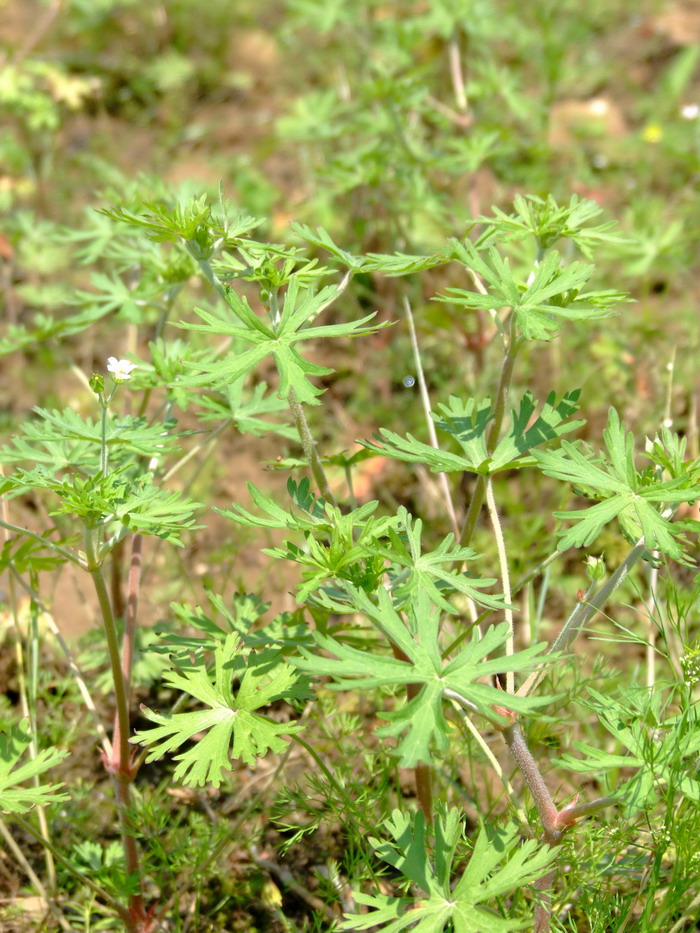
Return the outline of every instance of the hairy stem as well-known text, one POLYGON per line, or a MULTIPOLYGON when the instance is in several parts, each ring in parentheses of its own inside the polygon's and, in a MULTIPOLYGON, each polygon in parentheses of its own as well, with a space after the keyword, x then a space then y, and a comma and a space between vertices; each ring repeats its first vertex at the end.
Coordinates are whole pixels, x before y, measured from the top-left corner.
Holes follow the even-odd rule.
POLYGON ((132 552, 127 584, 127 599, 124 634, 122 644, 122 655, 121 659, 122 671, 127 699, 127 705, 129 702, 130 686, 137 626, 137 617, 141 574, 143 539, 142 534, 134 533, 132 539, 132 552))
POLYGON ((65 549, 56 544, 49 539, 28 529, 0 519, 0 527, 16 533, 33 539, 52 550, 64 558, 64 559, 85 569, 83 563, 74 555, 65 549))
MULTIPOLYGON (((537 808, 543 828, 543 842, 553 846, 558 845, 565 829, 557 825, 558 812, 535 761, 517 723, 503 731, 505 741, 523 776, 537 808)), ((549 933, 552 907, 551 891, 556 873, 554 869, 535 882, 534 888, 540 892, 534 915, 534 933, 549 933)))
POLYGON ((331 490, 319 455, 301 404, 297 401, 294 389, 290 387, 288 400, 290 408, 301 443, 304 454, 306 458, 319 491, 324 500, 333 506, 337 506, 336 500, 331 490))

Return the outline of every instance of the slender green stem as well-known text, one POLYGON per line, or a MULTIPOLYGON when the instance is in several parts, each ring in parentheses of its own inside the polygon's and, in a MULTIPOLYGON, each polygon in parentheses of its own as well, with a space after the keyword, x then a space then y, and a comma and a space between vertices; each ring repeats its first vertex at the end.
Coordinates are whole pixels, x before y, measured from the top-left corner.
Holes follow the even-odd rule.
MULTIPOLYGON (((29 747, 30 755, 33 761, 38 755, 36 713, 38 662, 38 640, 37 603, 32 600, 30 604, 31 631, 29 637, 29 650, 25 653, 19 615, 14 566, 10 564, 9 586, 10 604, 13 623, 18 683, 22 716, 30 722, 31 739, 29 747), (29 678, 25 675, 29 668, 29 678)), ((48 888, 53 894, 56 890, 56 879, 55 864, 49 849, 44 849, 48 888)), ((44 806, 39 806, 36 810, 41 831, 43 837, 49 840, 49 828, 44 806)), ((33 786, 38 787, 40 783, 39 775, 34 775, 33 786)), ((7 505, 4 499, 2 505, 4 515, 7 505)), ((9 536, 5 535, 6 541, 9 536)))
POLYGON ((297 401, 294 389, 290 387, 288 400, 290 408, 300 439, 304 453, 321 496, 331 505, 337 506, 337 502, 331 490, 320 458, 301 404, 297 401))
POLYGON ((116 701, 116 711, 113 741, 113 753, 110 768, 114 781, 117 809, 121 826, 127 874, 137 879, 137 891, 130 896, 130 915, 136 918, 145 917, 141 887, 141 879, 137 844, 133 834, 129 813, 130 809, 130 784, 133 778, 130 760, 129 732, 130 728, 127 692, 127 687, 121 665, 116 626, 101 565, 97 561, 93 529, 86 529, 85 541, 88 566, 100 607, 107 643, 116 701))
POLYGON ((101 438, 100 461, 100 472, 103 477, 107 475, 108 458, 108 454, 106 438, 107 428, 107 415, 108 407, 107 402, 100 394, 101 418, 101 438))
MULTIPOLYGON (((122 672, 117 632, 108 593, 101 566, 92 564, 89 569, 99 604, 107 642, 108 653, 114 686, 116 706, 116 721, 120 732, 118 747, 118 763, 128 765, 130 750, 128 739, 129 735, 129 717, 127 696, 122 672)), ((94 556, 92 546, 88 541, 92 536, 90 530, 86 535, 86 551, 89 563, 94 556)))
MULTIPOLYGON (((430 415, 431 411, 431 405, 424 374, 420 351, 412 311, 408 300, 404 295, 404 309, 407 320, 422 403, 425 415, 431 446, 437 450, 439 445, 434 422, 430 415)), ((459 535, 458 522, 446 473, 439 473, 439 480, 445 505, 456 540, 459 535)))
MULTIPOLYGON (((561 551, 556 551, 551 554, 542 562, 514 585, 511 592, 512 597, 515 597, 524 587, 552 564, 561 555, 561 551)), ((469 635, 473 627, 481 625, 494 611, 493 609, 485 609, 474 621, 472 627, 463 629, 443 652, 443 657, 449 657, 462 643, 469 635)))
POLYGON ((232 420, 225 420, 209 433, 207 437, 201 440, 167 471, 163 477, 162 482, 165 483, 176 473, 210 443, 227 427, 231 426, 232 420))
MULTIPOLYGON (((499 439, 506 411, 510 385, 512 380, 519 344, 516 338, 515 327, 515 316, 511 314, 511 325, 493 412, 493 417, 486 444, 488 454, 492 454, 499 439)), ((485 495, 487 477, 480 474, 477 478, 459 543, 468 547, 474 534, 485 495)))
MULTIPOLYGON (((531 836, 531 829, 526 814, 519 801, 515 790, 505 774, 498 760, 492 752, 490 747, 468 715, 464 713, 459 720, 465 725, 491 765, 506 791, 520 823, 527 833, 531 836)), ((450 697, 461 708, 460 712, 465 709, 456 697, 450 697)))
MULTIPOLYGON (((644 539, 640 538, 634 547, 606 582, 597 592, 593 592, 595 585, 589 586, 590 599, 586 593, 583 600, 577 602, 548 653, 566 652, 580 632, 603 607, 609 598, 624 581, 646 550, 644 539)), ((542 678, 545 669, 541 668, 528 677, 518 690, 518 696, 527 696, 542 678)))
POLYGON ((51 612, 39 595, 21 576, 15 567, 11 567, 12 577, 38 605, 44 614, 48 627, 58 642, 66 658, 70 670, 76 682, 84 702, 94 719, 94 724, 100 738, 101 745, 108 761, 112 755, 112 746, 87 686, 83 675, 69 647, 55 621, 51 612))
MULTIPOLYGON (((22 869, 40 896, 48 906, 50 902, 50 897, 48 892, 41 880, 37 875, 18 844, 1 818, 0 819, 0 834, 4 839, 7 847, 18 864, 22 869)), ((41 840, 45 851, 50 854, 48 848, 46 847, 47 839, 41 832, 41 840)), ((39 835, 35 830, 35 836, 39 835)))
MULTIPOLYGON (((515 650, 514 639, 514 630, 511 589, 506 547, 499 515, 496 506, 491 479, 489 477, 486 482, 486 499, 498 553, 503 593, 507 607, 505 611, 505 618, 509 628, 509 634, 505 644, 505 650, 506 656, 512 656, 515 650)), ((506 692, 511 695, 515 693, 515 673, 509 669, 506 673, 506 692)))
POLYGON ((227 301, 226 288, 222 282, 214 272, 208 260, 198 254, 198 250, 191 241, 183 238, 183 242, 187 250, 197 263, 204 276, 209 283, 225 302, 227 301))
POLYGON ((33 539, 51 549, 68 561, 84 569, 85 567, 81 560, 70 552, 51 541, 51 540, 28 529, 0 519, 0 527, 16 533, 33 539))

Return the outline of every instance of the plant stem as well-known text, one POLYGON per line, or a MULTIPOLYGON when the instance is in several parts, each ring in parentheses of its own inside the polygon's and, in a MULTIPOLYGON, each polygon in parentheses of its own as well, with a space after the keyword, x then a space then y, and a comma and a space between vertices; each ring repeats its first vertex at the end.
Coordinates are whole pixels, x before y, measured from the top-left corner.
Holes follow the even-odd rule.
MULTIPOLYGON (((558 812, 540 772, 539 768, 528 747, 517 723, 503 731, 506 743, 520 769, 537 808, 543 828, 543 841, 552 846, 558 845, 565 829, 557 826, 558 812)), ((534 886, 540 893, 534 916, 533 933, 548 933, 550 926, 552 903, 550 891, 555 879, 555 868, 535 882, 534 886)))
MULTIPOLYGON (((427 425, 430 442, 434 449, 439 450, 439 445, 434 422, 430 415, 431 405, 423 370, 422 363, 412 311, 408 299, 404 296, 404 309, 408 324, 418 382, 427 425)), ((447 512, 449 517, 456 540, 459 536, 459 528, 447 476, 444 472, 439 474, 439 479, 447 512)))
POLYGON ((106 637, 115 694, 116 706, 112 757, 107 766, 114 781, 116 802, 122 834, 127 874, 136 880, 136 891, 129 897, 129 914, 137 921, 145 918, 138 850, 130 819, 130 785, 133 779, 133 771, 131 767, 129 737, 130 727, 127 691, 129 687, 121 666, 116 627, 111 605, 101 566, 97 561, 95 550, 94 530, 87 528, 85 538, 87 563, 100 607, 106 637))
MULTIPOLYGON (((491 477, 486 480, 486 498, 497 548, 499 561, 504 598, 507 605, 505 612, 505 618, 509 628, 509 634, 505 644, 505 650, 506 656, 512 656, 515 650, 513 616, 509 572, 505 542, 493 492, 491 477)), ((509 669, 506 673, 506 692, 511 695, 515 693, 515 673, 509 669)))
POLYGON ((70 670, 76 682, 84 702, 87 708, 93 716, 95 727, 99 735, 103 750, 108 760, 112 754, 112 745, 100 718, 81 671, 77 664, 67 643, 63 637, 48 607, 41 599, 39 595, 21 576, 15 567, 11 567, 12 579, 16 581, 39 607, 44 615, 47 625, 58 642, 66 658, 70 670))
POLYGON ((468 105, 464 77, 462 69, 461 57, 461 53, 457 36, 452 36, 449 41, 448 46, 450 75, 457 107, 461 112, 466 112, 468 105))
POLYGON ((232 423, 230 420, 225 420, 209 433, 207 437, 201 440, 167 471, 163 477, 162 482, 164 484, 189 461, 208 445, 212 443, 221 432, 232 423))
MULTIPOLYGON (((510 331, 506 341, 506 352, 504 357, 496 399, 493 411, 493 417, 486 444, 488 454, 493 453, 499 438, 505 414, 510 386, 512 380, 518 348, 515 330, 515 316, 511 314, 511 322, 510 331)), ((483 503, 485 494, 487 478, 481 473, 477 478, 462 532, 460 542, 462 546, 468 546, 472 539, 483 503)))
MULTIPOLYGON (((468 715, 462 715, 460 721, 463 722, 479 746, 506 790, 519 821, 526 832, 531 835, 531 829, 526 814, 519 801, 515 790, 505 774, 499 762, 486 741, 468 715)), ((453 698, 454 702, 461 706, 458 700, 453 698)))
POLYGON ((28 529, 0 519, 0 527, 16 533, 33 539, 54 551, 68 561, 84 569, 86 568, 80 559, 63 548, 51 541, 51 540, 28 529))
POLYGON ((100 394, 99 398, 101 410, 101 436, 100 459, 100 473, 104 478, 107 473, 107 467, 108 463, 106 438, 107 422, 107 413, 108 405, 106 399, 100 394))
POLYGON ((301 404, 297 401, 294 389, 290 387, 288 400, 290 408, 300 439, 304 453, 319 491, 324 500, 333 506, 337 507, 337 502, 331 490, 320 458, 301 404))
POLYGON ((127 598, 124 633, 122 643, 122 655, 121 659, 122 671, 127 699, 127 704, 129 704, 131 674, 133 665, 134 650, 137 626, 137 618, 142 560, 143 536, 138 533, 134 533, 132 539, 132 552, 127 584, 127 598))
MULTIPOLYGON (((542 841, 549 846, 556 846, 560 844, 563 834, 576 820, 618 802, 613 798, 607 796, 585 804, 557 809, 542 776, 538 765, 528 747, 518 722, 503 730, 504 739, 521 772, 535 804, 543 827, 542 841)), ((534 933, 549 933, 552 909, 551 891, 557 870, 553 869, 535 882, 534 887, 541 893, 534 915, 534 933)))
MULTIPOLYGON (((601 609, 613 593, 624 581, 646 550, 644 538, 640 538, 628 555, 597 593, 593 594, 590 599, 585 596, 583 600, 578 601, 548 653, 566 652, 580 632, 601 609)), ((528 677, 518 690, 518 696, 527 696, 543 677, 543 667, 528 677)))

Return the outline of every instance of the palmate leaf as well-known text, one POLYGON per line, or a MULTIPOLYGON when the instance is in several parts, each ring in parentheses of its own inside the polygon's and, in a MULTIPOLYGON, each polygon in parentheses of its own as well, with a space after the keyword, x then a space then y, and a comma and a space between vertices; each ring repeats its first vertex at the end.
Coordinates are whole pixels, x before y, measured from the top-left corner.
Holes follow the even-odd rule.
POLYGON ((227 301, 234 318, 226 319, 201 309, 194 309, 204 324, 180 322, 178 326, 216 336, 224 335, 243 339, 252 345, 249 349, 215 362, 186 363, 188 368, 199 370, 199 374, 184 378, 179 384, 186 386, 218 386, 234 382, 251 370, 269 355, 273 356, 280 377, 279 394, 281 398, 288 398, 290 389, 294 389, 297 400, 318 405, 317 397, 324 392, 309 381, 309 377, 331 374, 333 370, 311 362, 300 355, 294 344, 302 341, 323 338, 367 335, 387 325, 386 321, 377 325, 367 326, 374 314, 349 323, 323 326, 307 326, 309 322, 330 305, 341 292, 340 286, 326 286, 315 294, 300 288, 297 280, 292 278, 288 286, 280 319, 274 326, 265 322, 252 311, 245 298, 241 298, 231 289, 226 290, 227 301))
POLYGON ((582 742, 574 742, 574 747, 582 758, 567 753, 554 762, 578 773, 587 773, 632 768, 637 770, 631 778, 612 787, 609 793, 624 802, 628 816, 643 810, 648 811, 669 789, 679 792, 696 803, 700 802, 700 784, 696 767, 700 750, 700 717, 696 706, 691 707, 680 714, 664 720, 660 712, 661 692, 624 691, 620 701, 588 688, 593 701, 588 704, 595 712, 601 723, 625 750, 625 754, 614 753, 582 742))
POLYGON ((56 477, 44 466, 29 470, 21 469, 0 482, 0 494, 17 495, 33 489, 46 489, 55 493, 61 501, 51 514, 68 514, 78 516, 90 527, 97 527, 116 519, 127 527, 144 534, 157 535, 182 548, 180 537, 183 530, 196 527, 193 515, 201 504, 154 485, 150 473, 132 477, 117 469, 103 477, 100 473, 85 478, 75 475, 56 477))
POLYGON ((274 498, 265 494, 252 483, 247 484, 248 490, 255 504, 263 514, 257 515, 234 503, 231 510, 214 509, 220 514, 240 525, 306 531, 317 529, 330 530, 330 523, 325 511, 325 501, 311 494, 309 480, 305 477, 298 483, 290 477, 287 482, 287 489, 294 507, 286 509, 278 504, 274 498))
POLYGON ((590 222, 601 215, 602 211, 597 202, 572 195, 569 204, 559 205, 553 196, 549 195, 546 201, 534 195, 514 195, 515 214, 507 215, 497 207, 492 207, 493 217, 478 217, 478 224, 496 229, 500 235, 517 239, 535 236, 541 248, 548 248, 561 238, 571 239, 586 257, 590 258, 592 247, 604 242, 624 242, 621 236, 609 232, 616 224, 609 222, 589 226, 590 222))
POLYGON ((422 811, 411 816, 396 810, 384 825, 391 839, 386 841, 371 837, 369 841, 379 858, 392 865, 415 890, 414 895, 400 897, 354 893, 355 900, 371 909, 365 914, 346 914, 340 930, 366 930, 382 924, 381 933, 395 933, 412 928, 417 933, 507 933, 531 926, 532 918, 518 917, 504 918, 487 903, 496 897, 526 886, 546 874, 557 855, 557 850, 544 847, 535 839, 519 844, 517 827, 513 824, 499 830, 481 827, 469 861, 455 885, 453 876, 456 850, 463 840, 463 826, 460 812, 454 808, 435 817, 433 852, 429 846, 422 811))
POLYGON ((201 410, 200 418, 203 422, 215 420, 220 422, 229 418, 241 434, 250 434, 260 437, 274 433, 291 440, 298 439, 298 433, 291 425, 267 420, 260 416, 290 411, 288 404, 277 396, 267 393, 267 384, 263 382, 257 384, 251 392, 243 389, 244 379, 230 385, 223 386, 217 395, 197 397, 196 401, 201 410))
POLYGON ((550 340, 557 332, 563 320, 584 320, 604 318, 613 313, 615 305, 627 297, 621 293, 612 291, 584 293, 579 292, 593 273, 593 265, 577 262, 564 265, 557 251, 550 251, 534 271, 534 275, 525 282, 514 275, 507 260, 493 246, 482 254, 470 241, 451 240, 452 256, 475 272, 490 286, 487 294, 473 292, 452 288, 437 296, 437 300, 485 311, 507 307, 516 315, 516 322, 523 338, 550 340))
POLYGON ((31 735, 27 732, 28 723, 24 721, 18 725, 13 725, 0 729, 0 811, 9 814, 23 814, 37 805, 42 805, 67 799, 68 795, 60 792, 61 784, 22 787, 18 785, 43 773, 57 764, 68 755, 67 751, 51 748, 39 751, 34 757, 23 764, 18 763, 31 742, 31 735))
POLYGON ((490 587, 496 582, 495 578, 480 578, 457 572, 453 569, 458 562, 473 561, 478 555, 470 548, 454 546, 454 535, 450 534, 434 549, 423 555, 421 541, 422 523, 420 519, 413 520, 406 508, 400 507, 397 514, 399 527, 403 532, 402 536, 390 526, 387 530, 390 546, 381 547, 376 541, 372 545, 372 552, 387 559, 391 563, 392 595, 400 600, 407 600, 417 591, 424 591, 433 603, 448 613, 458 614, 458 610, 447 601, 446 596, 455 591, 464 594, 480 605, 495 609, 502 609, 506 606, 502 597, 481 592, 483 588, 490 587))
POLYGON ((284 652, 295 651, 300 644, 313 645, 311 630, 300 609, 293 613, 283 612, 265 624, 260 624, 260 620, 270 607, 270 603, 263 603, 259 597, 249 593, 235 593, 229 607, 222 596, 209 590, 205 590, 209 606, 208 610, 182 603, 171 603, 170 607, 177 620, 176 626, 166 628, 155 650, 172 655, 177 652, 177 666, 181 669, 190 665, 190 654, 199 650, 210 650, 232 632, 239 634, 245 648, 278 648, 284 652), (183 631, 189 632, 195 627, 197 632, 193 634, 179 634, 183 631), (171 633, 173 628, 178 634, 171 633))
POLYGON ((294 221, 290 226, 291 231, 306 242, 321 248, 333 255, 348 269, 359 270, 363 268, 366 258, 351 254, 339 247, 332 239, 330 235, 324 228, 320 227, 315 231, 306 225, 294 221))
POLYGON ((90 292, 81 290, 76 291, 72 302, 86 308, 99 308, 103 314, 111 314, 117 316, 130 323, 141 323, 144 319, 147 309, 156 299, 163 290, 162 284, 157 281, 150 282, 142 280, 135 290, 118 276, 94 272, 91 276, 91 282, 95 290, 90 292))
POLYGON ((367 616, 389 641, 400 649, 408 660, 368 653, 321 634, 313 633, 317 644, 335 658, 318 657, 302 647, 302 658, 293 662, 301 669, 313 675, 330 675, 335 679, 334 689, 352 689, 411 684, 421 684, 420 692, 401 709, 381 716, 389 721, 377 734, 399 738, 397 749, 401 767, 413 767, 419 762, 431 762, 431 745, 434 741, 440 751, 446 749, 451 731, 443 711, 444 691, 451 690, 472 704, 492 722, 503 722, 502 718, 494 708, 504 704, 521 713, 551 702, 551 697, 523 698, 504 694, 487 683, 477 682, 491 674, 512 671, 528 670, 537 665, 545 645, 536 645, 510 656, 488 657, 503 646, 509 635, 507 623, 489 627, 482 639, 475 633, 455 657, 443 660, 439 639, 440 613, 423 591, 413 593, 408 609, 408 624, 394 607, 387 590, 379 589, 376 604, 368 594, 345 582, 343 590, 357 611, 367 616))
MULTIPOLYGON (((54 467, 56 471, 72 466, 86 467, 85 458, 98 460, 102 441, 101 424, 89 418, 83 418, 71 409, 49 411, 41 408, 34 408, 40 420, 28 422, 22 426, 22 437, 15 438, 12 444, 0 449, 0 462, 7 463, 29 461, 54 467)), ((116 449, 144 457, 159 455, 179 446, 178 435, 171 433, 176 423, 173 418, 165 422, 149 424, 145 418, 129 417, 108 417, 106 424, 105 441, 112 455, 116 449)))
POLYGON ((684 561, 684 550, 679 531, 658 509, 659 504, 695 501, 700 495, 695 472, 691 471, 664 482, 658 481, 651 475, 638 472, 635 466, 633 436, 625 430, 616 411, 611 408, 604 438, 608 457, 596 456, 582 446, 562 441, 561 448, 555 451, 534 451, 533 455, 546 475, 570 482, 588 497, 603 500, 586 509, 554 512, 555 517, 574 523, 573 527, 558 532, 560 537, 559 548, 586 547, 593 543, 605 525, 617 517, 627 537, 635 541, 643 536, 647 548, 660 551, 679 561, 684 561))
POLYGON ((241 641, 237 632, 232 632, 214 646, 214 670, 210 672, 201 653, 190 670, 170 670, 163 676, 168 685, 191 696, 207 708, 193 712, 162 714, 143 707, 146 717, 159 725, 136 733, 136 741, 150 748, 146 761, 151 761, 179 748, 200 732, 206 733, 193 747, 176 756, 175 778, 190 786, 203 785, 208 782, 218 787, 223 779, 221 770, 230 768, 230 758, 241 758, 249 767, 269 751, 282 752, 288 743, 282 736, 293 734, 302 728, 300 724, 270 720, 256 711, 279 699, 289 699, 302 694, 302 687, 293 668, 280 660, 279 651, 266 649, 245 658, 241 652, 241 641), (235 676, 239 678, 238 690, 234 693, 232 684, 235 676))
POLYGON ((462 455, 438 449, 419 441, 409 434, 405 437, 383 428, 376 436, 382 446, 368 441, 361 441, 364 447, 393 459, 424 463, 434 472, 468 471, 486 475, 535 463, 530 453, 534 447, 574 430, 584 423, 580 420, 567 420, 576 411, 580 391, 574 391, 557 400, 555 393, 550 393, 539 415, 532 420, 538 404, 528 391, 521 400, 518 409, 511 412, 511 419, 506 432, 490 457, 487 448, 487 438, 489 426, 493 418, 491 400, 460 399, 453 395, 431 415, 438 428, 453 437, 462 449, 462 455))

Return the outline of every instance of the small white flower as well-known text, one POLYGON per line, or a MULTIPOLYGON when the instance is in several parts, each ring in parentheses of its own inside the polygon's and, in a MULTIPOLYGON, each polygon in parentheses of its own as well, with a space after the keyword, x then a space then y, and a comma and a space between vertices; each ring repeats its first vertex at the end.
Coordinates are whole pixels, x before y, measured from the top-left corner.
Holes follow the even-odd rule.
POLYGON ((590 114, 594 116, 604 116, 608 113, 610 108, 609 103, 606 99, 600 98, 591 99, 588 104, 590 114))
POLYGON ((107 370, 112 376, 114 383, 123 383, 130 379, 132 371, 138 366, 128 360, 122 359, 119 360, 114 357, 109 357, 108 360, 107 370))
POLYGON ((697 119, 700 114, 700 106, 695 103, 687 104, 682 107, 680 112, 682 117, 687 120, 693 120, 697 119))

